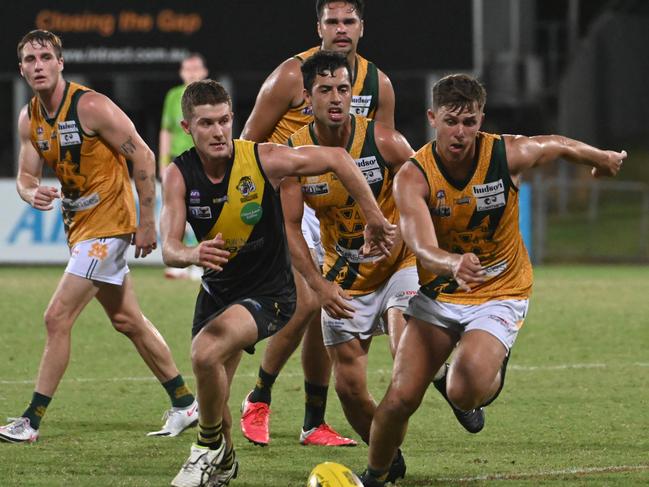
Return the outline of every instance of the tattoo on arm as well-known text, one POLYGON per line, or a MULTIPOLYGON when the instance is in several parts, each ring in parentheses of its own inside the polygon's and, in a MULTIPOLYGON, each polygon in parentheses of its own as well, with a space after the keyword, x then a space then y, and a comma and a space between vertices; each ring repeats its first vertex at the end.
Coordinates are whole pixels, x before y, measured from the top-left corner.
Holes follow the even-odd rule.
POLYGON ((128 140, 121 144, 120 149, 125 155, 131 155, 136 152, 136 147, 131 136, 130 138, 129 136, 128 140))

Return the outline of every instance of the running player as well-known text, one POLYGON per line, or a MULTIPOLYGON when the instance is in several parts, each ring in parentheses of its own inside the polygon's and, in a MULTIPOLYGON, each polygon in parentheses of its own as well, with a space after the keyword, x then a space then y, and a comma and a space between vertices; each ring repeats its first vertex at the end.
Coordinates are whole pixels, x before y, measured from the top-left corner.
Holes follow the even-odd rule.
MULTIPOLYGON (((305 100, 303 80, 300 68, 303 62, 320 49, 338 52, 345 56, 352 70, 352 97, 350 108, 352 113, 377 120, 390 128, 394 128, 394 92, 389 78, 372 63, 356 53, 364 28, 363 17, 365 1, 361 0, 340 1, 316 0, 317 30, 322 44, 298 54, 280 64, 266 80, 260 90, 253 110, 243 130, 242 138, 262 142, 267 140, 284 144, 293 133, 313 120, 311 108, 305 100)), ((298 306, 294 317, 284 330, 270 340, 260 367, 256 385, 243 402, 241 424, 243 435, 255 444, 266 445, 270 441, 269 426, 271 389, 282 368, 298 346, 306 329, 302 353, 306 397, 304 421, 300 438, 302 444, 313 445, 352 446, 356 441, 341 436, 325 423, 325 410, 331 365, 322 342, 318 299, 303 282, 301 275, 295 275, 298 288, 298 306)), ((305 206, 303 229, 308 244, 317 259, 317 264, 322 265, 322 252, 319 223, 311 209, 305 206)))
POLYGON ((485 90, 476 79, 457 73, 441 79, 433 87, 432 108, 428 110, 429 121, 436 130, 436 139, 422 147, 396 176, 395 197, 401 216, 400 224, 402 237, 417 256, 420 287, 405 313, 409 319, 398 348, 390 386, 375 414, 371 429, 368 467, 362 478, 365 486, 383 486, 392 460, 405 435, 408 420, 418 407, 432 378, 456 413, 469 413, 478 419, 478 432, 484 423, 484 407, 494 401, 503 387, 507 362, 516 337, 526 315, 532 284, 532 268, 518 228, 518 188, 523 170, 546 164, 559 158, 591 166, 593 176, 615 176, 621 168, 626 152, 605 151, 558 135, 532 137, 491 134, 479 131, 484 118, 485 90), (445 362, 454 349, 454 357, 449 367, 445 362))
MULTIPOLYGON (((384 331, 390 334, 390 349, 394 356, 405 321, 402 312, 417 289, 417 276, 414 256, 401 240, 393 249, 391 256, 379 261, 359 254, 364 224, 355 202, 331 173, 325 175, 285 181, 282 185, 282 196, 294 264, 323 302, 322 327, 324 342, 333 361, 335 387, 347 419, 364 442, 368 443, 371 422, 376 405, 367 387, 367 360, 372 337, 384 331), (325 255, 322 273, 314 264, 308 253, 300 227, 304 201, 313 209, 322 225, 322 239, 325 255)), ((397 170, 414 152, 402 135, 387 126, 361 116, 348 114, 351 97, 351 72, 345 58, 335 53, 321 51, 307 60, 302 67, 307 101, 313 110, 314 121, 289 137, 289 146, 318 144, 324 146, 345 147, 363 173, 385 217, 394 224, 399 220, 392 192, 392 181, 397 170)), ((405 474, 405 464, 400 453, 394 463, 391 476, 392 482, 405 474)))
POLYGON ((22 416, 0 429, 0 439, 11 442, 32 442, 38 438, 40 422, 67 367, 70 354, 72 328, 77 317, 94 296, 100 302, 116 330, 126 335, 170 396, 172 407, 168 412, 165 426, 154 435, 175 436, 197 421, 197 404, 173 361, 170 350, 161 335, 142 313, 136 298, 125 257, 129 245, 135 244, 135 257, 145 257, 157 247, 154 215, 155 195, 155 162, 153 154, 140 137, 130 119, 107 97, 77 84, 65 81, 62 75, 64 65, 61 40, 49 31, 37 30, 25 35, 18 45, 19 71, 36 95, 19 115, 20 150, 17 188, 21 198, 38 210, 52 210, 55 199, 61 198, 63 217, 71 255, 66 269, 45 313, 46 342, 32 399, 22 416), (40 180, 44 162, 53 167, 61 184, 61 194, 57 188, 41 185, 40 180), (140 203, 138 222, 125 157, 133 160, 133 172, 140 203))
POLYGON ((192 135, 194 147, 174 160, 166 172, 163 183, 163 207, 161 226, 165 264, 177 267, 200 263, 206 270, 196 304, 192 334, 192 362, 200 398, 199 433, 188 459, 172 482, 174 486, 226 485, 238 470, 231 435, 231 417, 226 406, 232 379, 243 350, 251 351, 257 342, 274 334, 287 323, 295 309, 295 289, 286 240, 278 187, 282 179, 291 175, 310 175, 333 171, 359 203, 368 222, 366 233, 369 245, 363 249, 372 255, 378 251, 388 256, 397 229, 384 218, 361 172, 343 149, 310 147, 295 149, 271 143, 264 144, 232 139, 232 114, 230 96, 220 84, 209 79, 190 84, 183 95, 183 128, 192 135), (192 248, 182 242, 186 220, 190 223, 200 243, 192 248))

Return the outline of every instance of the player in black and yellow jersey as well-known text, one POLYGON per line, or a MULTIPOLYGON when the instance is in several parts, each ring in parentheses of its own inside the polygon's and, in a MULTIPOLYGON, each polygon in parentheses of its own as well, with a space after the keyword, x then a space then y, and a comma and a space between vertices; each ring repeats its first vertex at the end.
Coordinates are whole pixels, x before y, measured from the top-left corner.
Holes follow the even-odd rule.
MULTIPOLYGON (((305 100, 301 66, 305 60, 319 50, 335 51, 345 55, 352 70, 352 98, 350 109, 352 113, 374 119, 394 128, 394 92, 389 78, 371 62, 356 53, 364 28, 363 18, 365 2, 361 0, 340 1, 316 0, 317 29, 321 44, 294 56, 280 64, 268 77, 261 88, 254 107, 242 133, 242 138, 259 142, 268 141, 284 144, 290 135, 313 120, 311 108, 305 100)), ((298 306, 294 317, 285 329, 271 340, 262 361, 256 386, 244 400, 241 423, 243 435, 255 444, 264 445, 270 441, 269 424, 271 388, 282 368, 298 346, 306 329, 302 353, 306 397, 303 429, 317 433, 307 439, 301 438, 302 443, 313 445, 332 445, 347 446, 355 443, 351 440, 340 436, 325 423, 324 416, 331 365, 323 345, 320 331, 319 302, 297 274, 298 306)), ((319 224, 312 211, 305 207, 303 227, 309 246, 317 256, 321 255, 319 224)))
POLYGON ((62 40, 48 31, 36 30, 25 35, 18 45, 20 73, 36 94, 19 115, 20 154, 17 187, 21 198, 38 210, 52 210, 56 199, 60 199, 71 258, 45 313, 47 339, 32 401, 21 417, 0 429, 0 439, 12 442, 35 441, 38 436, 40 421, 69 363, 72 328, 77 317, 94 296, 101 303, 116 330, 126 335, 170 395, 172 406, 163 429, 155 434, 174 437, 197 419, 195 399, 180 375, 165 341, 140 310, 129 274, 125 256, 129 245, 135 243, 135 257, 146 257, 156 246, 154 213, 155 197, 155 163, 153 154, 140 137, 130 119, 108 97, 63 79, 62 40), (61 184, 61 194, 57 188, 41 185, 40 180, 44 163, 53 168, 61 184), (136 186, 140 203, 138 223, 125 157, 132 159, 136 186))
POLYGON ((163 184, 163 208, 161 222, 164 262, 171 266, 202 265, 206 270, 196 304, 193 327, 192 360, 200 398, 198 439, 191 449, 190 457, 171 484, 180 486, 225 485, 238 473, 231 436, 231 418, 226 406, 232 379, 243 350, 251 350, 255 343, 276 333, 292 316, 295 305, 295 287, 291 270, 278 187, 282 179, 288 176, 312 175, 332 170, 359 203, 368 222, 366 251, 373 254, 380 250, 387 255, 395 237, 395 227, 384 218, 360 170, 344 149, 305 147, 295 149, 271 143, 264 144, 232 139, 232 114, 230 96, 220 84, 210 79, 190 84, 182 96, 183 127, 192 137, 195 147, 177 157, 165 172, 163 184), (190 223, 200 243, 192 248, 183 244, 185 221, 190 223))
POLYGON ((508 357, 526 314, 532 285, 532 268, 518 228, 518 188, 523 170, 546 164, 559 158, 591 167, 593 176, 615 176, 620 169, 627 153, 601 150, 578 141, 557 135, 530 137, 481 133, 486 95, 481 83, 471 77, 459 74, 442 78, 433 86, 432 107, 428 112, 429 121, 436 130, 436 139, 422 147, 397 175, 395 183, 395 198, 401 214, 400 228, 404 239, 417 256, 420 288, 405 313, 409 318, 397 352, 390 386, 374 417, 371 432, 368 468, 363 477, 365 486, 383 486, 392 457, 404 438, 408 419, 418 407, 431 380, 445 397, 464 426, 472 432, 480 431, 484 423, 484 407, 493 401, 502 389, 508 357), (454 356, 450 366, 444 363, 454 349, 454 356))

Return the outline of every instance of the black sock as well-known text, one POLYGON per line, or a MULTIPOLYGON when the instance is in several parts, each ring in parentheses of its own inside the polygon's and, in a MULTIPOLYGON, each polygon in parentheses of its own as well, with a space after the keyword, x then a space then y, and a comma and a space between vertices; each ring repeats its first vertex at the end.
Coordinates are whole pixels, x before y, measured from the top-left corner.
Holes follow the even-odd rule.
POLYGON ((303 430, 307 431, 324 423, 324 419, 327 399, 328 386, 319 386, 305 381, 304 385, 305 389, 305 412, 303 430))
POLYGON ((222 429, 222 423, 220 422, 216 425, 212 426, 204 425, 199 423, 199 430, 197 434, 197 445, 210 448, 214 450, 219 448, 221 445, 223 440, 222 429))
POLYGON ((181 408, 189 407, 194 401, 194 397, 192 393, 185 383, 184 378, 180 375, 179 375, 162 384, 171 399, 172 407, 181 408))
POLYGON ((44 415, 49 404, 52 398, 34 391, 31 402, 25 411, 21 416, 29 419, 31 427, 35 429, 39 429, 41 420, 44 415))
POLYGON ((271 390, 274 383, 278 376, 279 375, 268 374, 260 365, 257 382, 248 400, 251 402, 262 402, 270 405, 271 401, 271 390))
POLYGON ((233 445, 227 445, 225 454, 222 461, 221 460, 220 467, 224 470, 229 470, 232 466, 236 457, 233 445))

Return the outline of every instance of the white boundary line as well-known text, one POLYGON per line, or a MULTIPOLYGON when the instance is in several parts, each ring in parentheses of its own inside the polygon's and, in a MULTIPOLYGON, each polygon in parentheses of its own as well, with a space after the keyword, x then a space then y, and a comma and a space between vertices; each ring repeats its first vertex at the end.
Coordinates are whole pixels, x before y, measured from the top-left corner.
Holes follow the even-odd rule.
MULTIPOLYGON (((595 363, 562 364, 554 365, 529 366, 512 364, 508 366, 508 371, 518 371, 527 372, 567 370, 574 369, 591 369, 624 368, 628 367, 635 368, 644 368, 649 367, 649 363, 645 362, 635 362, 633 363, 617 363, 613 364, 595 363)), ((155 377, 151 376, 143 377, 84 378, 64 378, 61 382, 77 382, 81 383, 90 382, 137 382, 156 381, 155 377)), ((31 379, 24 380, 16 379, 12 380, 8 379, 0 379, 0 385, 11 385, 34 384, 35 380, 31 379)), ((391 369, 372 369, 368 371, 368 375, 391 375, 391 369)), ((289 372, 280 374, 285 377, 290 377, 303 376, 302 372, 289 372)), ((256 377, 257 373, 247 373, 245 374, 236 374, 236 377, 256 377)), ((182 374, 191 380, 192 374, 182 374)))
POLYGON ((520 480, 561 476, 568 475, 576 475, 641 471, 649 471, 649 465, 620 465, 618 466, 594 467, 587 467, 583 468, 577 467, 571 467, 561 470, 555 470, 521 473, 490 474, 472 477, 468 477, 454 478, 450 477, 442 478, 437 478, 432 481, 437 482, 469 482, 503 480, 520 480))

